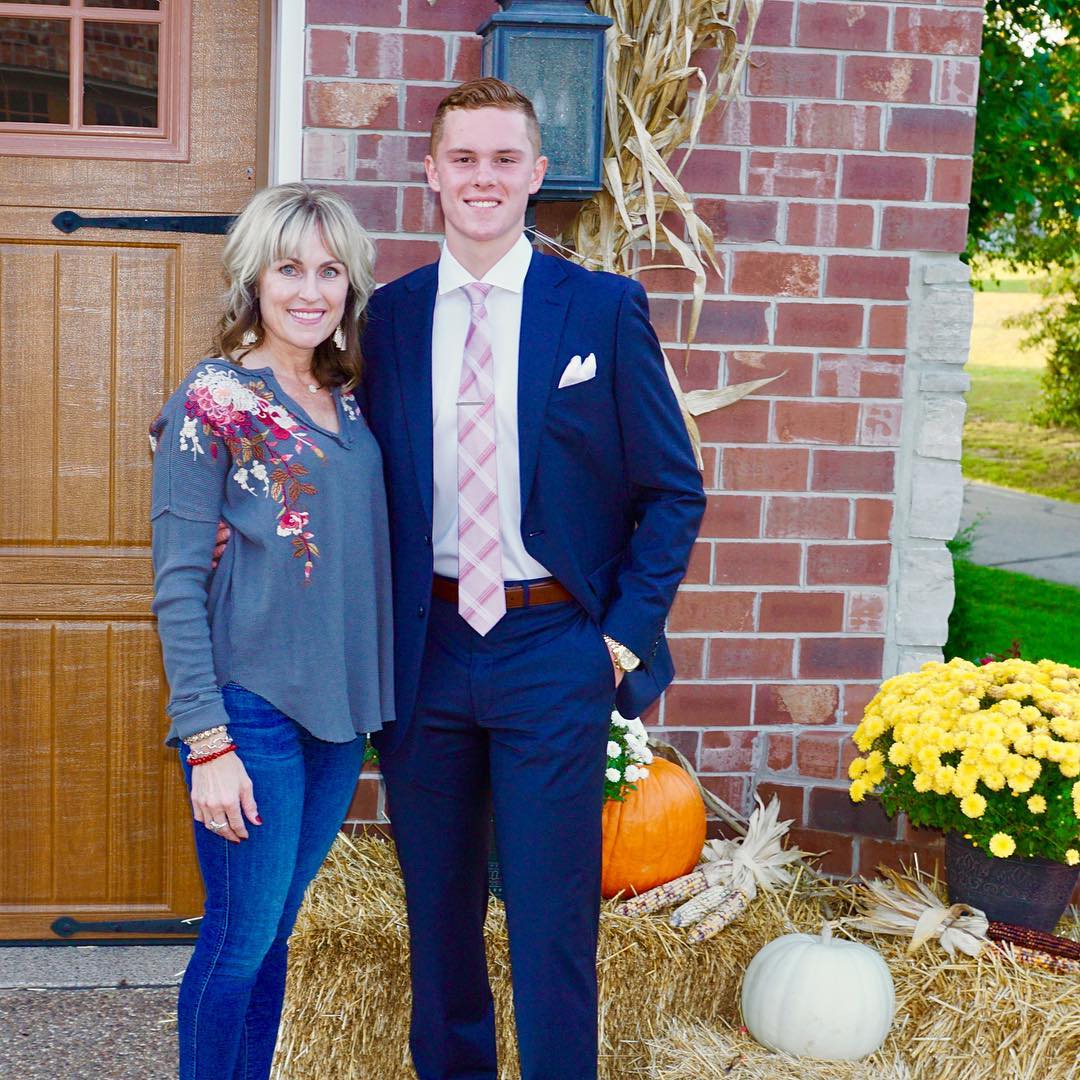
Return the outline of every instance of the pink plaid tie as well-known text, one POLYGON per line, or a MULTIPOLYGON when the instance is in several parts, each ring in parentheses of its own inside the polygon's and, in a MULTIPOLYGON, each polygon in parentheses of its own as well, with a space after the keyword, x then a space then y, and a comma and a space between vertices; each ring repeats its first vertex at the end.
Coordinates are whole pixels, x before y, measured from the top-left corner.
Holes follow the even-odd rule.
POLYGON ((458 607, 460 616, 481 635, 486 635, 506 612, 502 567, 497 490, 493 360, 485 302, 492 285, 474 282, 463 286, 471 306, 470 326, 466 337, 458 399, 458 607))

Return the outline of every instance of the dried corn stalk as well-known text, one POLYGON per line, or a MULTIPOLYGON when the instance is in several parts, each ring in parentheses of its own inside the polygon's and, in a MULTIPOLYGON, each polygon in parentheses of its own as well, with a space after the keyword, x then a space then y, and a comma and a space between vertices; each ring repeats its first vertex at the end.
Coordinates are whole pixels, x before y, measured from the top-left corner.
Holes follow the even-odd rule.
MULTIPOLYGON (((712 230, 697 214, 678 177, 695 146, 703 120, 714 107, 731 99, 737 90, 763 0, 591 0, 593 10, 614 20, 607 33, 605 88, 606 137, 603 168, 604 188, 583 206, 561 239, 586 265, 628 275, 648 269, 633 266, 635 247, 647 239, 654 254, 659 241, 667 243, 678 263, 693 275, 692 302, 686 339, 689 344, 695 337, 704 297, 707 264, 718 270, 712 230), (673 214, 681 218, 686 235, 680 237, 662 219, 673 214), (704 49, 716 58, 715 70, 708 71, 695 60, 704 49), (739 44, 734 26, 744 12, 747 20, 743 43, 739 44), (680 146, 686 148, 677 169, 669 163, 680 146)), ((764 384, 762 380, 728 387, 724 399, 687 401, 670 362, 665 358, 669 377, 701 467, 700 437, 694 416, 730 404, 764 384)))
POLYGON ((931 888, 918 878, 902 875, 891 869, 882 867, 887 880, 865 881, 856 890, 856 903, 861 915, 850 920, 848 926, 871 933, 911 937, 906 951, 909 956, 934 937, 951 957, 958 950, 972 957, 979 954, 987 940, 988 920, 982 912, 962 903, 946 907, 931 888))

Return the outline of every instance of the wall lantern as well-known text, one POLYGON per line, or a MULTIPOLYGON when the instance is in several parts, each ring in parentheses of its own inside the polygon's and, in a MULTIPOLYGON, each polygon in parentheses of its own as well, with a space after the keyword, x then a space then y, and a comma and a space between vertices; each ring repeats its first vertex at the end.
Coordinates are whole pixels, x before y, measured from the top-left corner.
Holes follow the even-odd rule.
POLYGON ((533 102, 541 127, 543 150, 550 162, 545 181, 536 200, 585 200, 601 188, 604 123, 604 35, 613 20, 590 11, 587 0, 497 0, 502 10, 489 18, 476 32, 482 36, 482 75, 495 76, 521 89, 533 102))

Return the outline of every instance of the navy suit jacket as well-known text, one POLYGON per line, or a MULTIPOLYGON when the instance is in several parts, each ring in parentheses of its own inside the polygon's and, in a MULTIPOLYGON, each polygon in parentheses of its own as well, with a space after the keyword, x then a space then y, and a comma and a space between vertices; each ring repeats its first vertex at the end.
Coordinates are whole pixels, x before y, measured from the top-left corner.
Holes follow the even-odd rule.
MULTIPOLYGON (((524 285, 519 358, 518 415, 523 543, 607 633, 642 658, 641 668, 624 676, 615 701, 623 716, 636 716, 659 696, 675 674, 663 627, 686 566, 706 503, 701 478, 649 317, 645 290, 628 278, 583 269, 562 259, 534 253, 524 285), (596 377, 559 390, 560 377, 572 356, 596 356, 596 377)), ((415 708, 433 578, 432 522, 433 464, 431 340, 438 265, 431 263, 379 289, 370 300, 363 347, 365 370, 362 391, 368 422, 382 449, 389 505, 395 615, 396 723, 375 737, 381 752, 391 753, 403 736, 415 708)))

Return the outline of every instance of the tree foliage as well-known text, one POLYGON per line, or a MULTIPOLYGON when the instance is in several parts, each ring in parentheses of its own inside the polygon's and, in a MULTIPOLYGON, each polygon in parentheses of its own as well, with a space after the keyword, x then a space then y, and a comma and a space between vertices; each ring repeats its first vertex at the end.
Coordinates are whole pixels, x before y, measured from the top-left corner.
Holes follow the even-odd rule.
POLYGON ((987 0, 977 120, 968 253, 989 252, 1009 262, 1048 270, 1043 290, 1047 303, 1017 321, 1029 331, 1025 344, 1044 344, 1049 355, 1042 379, 1042 394, 1032 419, 1041 425, 1080 428, 1080 2, 1076 0, 987 0))
POLYGON ((968 252, 992 251, 1011 262, 1039 266, 1074 263, 1080 251, 1080 4, 1077 0, 987 0, 980 78, 968 252))

